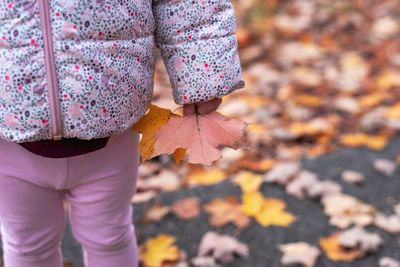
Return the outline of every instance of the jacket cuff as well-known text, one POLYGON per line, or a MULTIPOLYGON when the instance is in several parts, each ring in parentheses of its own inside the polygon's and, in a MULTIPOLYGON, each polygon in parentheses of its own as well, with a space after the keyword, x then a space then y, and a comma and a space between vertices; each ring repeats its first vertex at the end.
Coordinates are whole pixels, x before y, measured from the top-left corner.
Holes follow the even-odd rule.
POLYGON ((231 34, 215 38, 201 39, 190 42, 185 42, 172 44, 162 43, 159 48, 161 49, 161 55, 167 70, 172 88, 172 92, 175 103, 180 105, 185 104, 205 102, 216 97, 222 97, 238 89, 245 87, 245 83, 242 78, 242 71, 239 57, 237 49, 237 39, 235 34, 231 34))

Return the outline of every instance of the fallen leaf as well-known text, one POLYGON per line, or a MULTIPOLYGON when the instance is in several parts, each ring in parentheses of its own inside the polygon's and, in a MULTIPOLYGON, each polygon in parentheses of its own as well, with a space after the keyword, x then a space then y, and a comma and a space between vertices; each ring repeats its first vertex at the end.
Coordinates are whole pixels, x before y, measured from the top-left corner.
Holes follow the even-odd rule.
POLYGON ((321 203, 324 207, 324 213, 330 217, 329 223, 343 229, 354 223, 355 225, 365 226, 373 223, 374 219, 375 211, 376 211, 374 207, 366 204, 352 196, 341 193, 324 196, 321 200, 321 203))
POLYGON ((264 196, 258 191, 250 191, 248 192, 244 192, 244 194, 242 194, 242 205, 240 206, 240 210, 244 213, 251 216, 256 216, 262 208, 264 203, 264 196))
POLYGON ((159 205, 161 204, 158 202, 157 202, 150 208, 145 210, 144 212, 144 216, 143 221, 146 222, 157 222, 161 221, 161 219, 171 211, 171 207, 159 205))
POLYGON ((317 259, 321 253, 319 249, 304 242, 298 242, 296 243, 280 244, 278 247, 284 254, 281 259, 281 263, 286 265, 289 264, 293 264, 297 263, 302 264, 307 267, 313 267, 317 259))
POLYGON ((198 251, 198 256, 203 256, 211 253, 212 257, 219 260, 223 263, 228 263, 234 261, 234 254, 243 257, 248 257, 248 248, 246 244, 240 242, 236 239, 227 235, 221 235, 212 231, 208 231, 203 237, 200 243, 198 251))
POLYGON ((161 267, 162 261, 174 261, 179 260, 179 250, 177 246, 172 245, 175 241, 175 237, 168 235, 164 234, 160 234, 155 238, 147 240, 143 246, 143 252, 142 258, 145 265, 153 267, 161 267))
POLYGON ((376 233, 370 233, 364 230, 364 228, 359 226, 355 226, 347 230, 340 233, 337 240, 340 245, 344 247, 349 248, 356 249, 354 248, 360 249, 366 252, 376 252, 380 246, 383 242, 382 238, 376 233))
POLYGON ((241 188, 242 192, 255 191, 257 191, 261 185, 263 181, 262 175, 258 175, 248 171, 241 171, 240 173, 236 175, 233 179, 233 183, 239 185, 241 188))
POLYGON ((221 226, 226 224, 230 222, 234 223, 237 227, 241 229, 247 226, 250 222, 250 217, 240 210, 240 205, 235 197, 227 196, 223 199, 214 199, 213 201, 203 205, 203 210, 207 212, 211 213, 210 222, 211 226, 221 226))
POLYGON ((221 170, 217 168, 214 168, 210 169, 204 169, 196 171, 187 176, 185 182, 190 185, 209 185, 221 182, 227 178, 226 174, 221 170))
POLYGON ((263 207, 259 213, 255 215, 256 220, 265 227, 271 225, 284 226, 289 226, 297 218, 290 213, 284 211, 286 204, 282 200, 271 198, 264 200, 263 207))
POLYGON ((378 171, 388 176, 392 176, 394 173, 397 167, 397 166, 396 162, 386 159, 374 159, 373 164, 374 168, 378 171))
POLYGON ((308 188, 307 192, 308 196, 314 199, 320 199, 325 197, 329 195, 332 195, 337 194, 342 192, 342 190, 341 186, 337 183, 333 181, 329 180, 322 180, 324 181, 320 181, 315 185, 313 186, 308 188))
POLYGON ((247 144, 243 135, 248 123, 235 119, 228 119, 215 111, 205 115, 196 114, 180 117, 171 117, 158 131, 155 135, 156 140, 154 146, 154 151, 152 157, 165 153, 170 154, 174 153, 179 148, 184 148, 188 157, 188 162, 196 164, 210 165, 222 155, 216 147, 223 145, 236 149, 247 144))
POLYGON ((364 251, 360 249, 347 249, 340 245, 338 241, 338 239, 340 235, 340 231, 337 231, 330 236, 326 238, 320 238, 319 241, 321 247, 324 251, 329 259, 333 260, 334 261, 352 261, 357 258, 361 257, 364 255, 364 251))
POLYGON ((395 234, 400 233, 400 217, 396 215, 385 216, 383 213, 379 212, 377 212, 374 218, 374 224, 378 227, 390 233, 391 233, 395 234))
POLYGON ((140 179, 138 182, 138 188, 142 190, 149 190, 154 189, 158 191, 175 191, 181 188, 181 182, 182 184, 181 178, 177 172, 169 169, 162 169, 160 172, 144 179, 140 179))
POLYGON ((305 196, 317 199, 324 197, 330 194, 334 194, 342 192, 341 186, 333 181, 327 180, 323 181, 319 180, 318 176, 314 173, 309 171, 303 170, 297 175, 287 184, 285 188, 286 192, 299 198, 304 198, 305 196))
POLYGON ((261 225, 265 226, 274 225, 283 226, 287 226, 295 220, 295 216, 289 213, 284 211, 286 204, 282 200, 274 198, 264 198, 262 194, 258 191, 249 191, 242 194, 242 204, 240 210, 246 214, 254 217, 261 225))
POLYGON ((294 195, 299 198, 304 198, 304 194, 308 195, 307 191, 311 188, 317 186, 318 186, 319 180, 317 175, 308 171, 302 170, 296 177, 287 184, 285 189, 287 193, 294 195))
POLYGON ((276 164, 273 168, 264 175, 264 181, 272 183, 273 182, 275 182, 279 184, 286 185, 294 176, 300 169, 300 163, 298 162, 283 162, 276 164))
POLYGON ((276 160, 275 160, 268 158, 256 160, 257 159, 251 159, 247 156, 242 158, 237 162, 237 168, 240 169, 245 169, 264 172, 269 170, 270 169, 276 164, 276 160))
POLYGON ((179 200, 173 203, 171 207, 173 212, 180 218, 185 220, 192 219, 198 216, 200 212, 199 207, 199 199, 195 197, 188 197, 179 200))

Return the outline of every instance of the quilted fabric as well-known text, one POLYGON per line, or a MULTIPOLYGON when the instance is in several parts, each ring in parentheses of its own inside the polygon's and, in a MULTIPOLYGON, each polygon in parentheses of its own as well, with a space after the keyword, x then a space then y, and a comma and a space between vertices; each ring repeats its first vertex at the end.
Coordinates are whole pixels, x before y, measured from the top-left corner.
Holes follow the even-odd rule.
MULTIPOLYGON (((223 96, 245 86, 242 76, 237 47, 235 14, 231 2, 226 0, 45 0, 50 7, 50 17, 58 87, 58 96, 61 102, 63 138, 95 139, 113 135, 124 131, 130 127, 146 113, 153 94, 155 57, 155 48, 159 47, 171 82, 173 99, 177 104, 196 103, 223 96)), ((45 67, 44 39, 40 24, 39 0, 18 0, 12 1, 0 1, 0 139, 11 142, 24 142, 51 139, 51 114, 48 94, 49 90, 45 67)))

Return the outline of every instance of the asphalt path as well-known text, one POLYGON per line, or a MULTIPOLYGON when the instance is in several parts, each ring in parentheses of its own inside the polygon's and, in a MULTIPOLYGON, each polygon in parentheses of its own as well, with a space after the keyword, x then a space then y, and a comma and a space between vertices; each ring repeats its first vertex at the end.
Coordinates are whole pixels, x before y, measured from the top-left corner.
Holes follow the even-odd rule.
MULTIPOLYGON (((272 267, 285 266, 280 263, 282 254, 276 245, 302 241, 319 247, 319 238, 331 235, 337 228, 329 224, 329 217, 324 214, 322 205, 317 201, 309 199, 299 199, 286 193, 282 186, 264 183, 260 189, 264 196, 282 199, 287 203, 286 210, 298 217, 289 227, 270 226, 265 228, 256 222, 235 235, 235 226, 230 223, 222 227, 211 227, 208 221, 210 216, 207 212, 201 212, 199 216, 191 220, 182 220, 171 213, 164 217, 160 223, 139 224, 139 220, 145 208, 152 206, 154 199, 146 203, 134 204, 134 210, 133 221, 141 243, 162 233, 175 236, 177 240, 175 244, 181 249, 185 250, 189 258, 195 257, 202 237, 208 231, 214 231, 235 237, 249 246, 249 258, 237 258, 232 262, 221 266, 224 267, 272 267)), ((381 158, 395 161, 397 156, 400 152, 400 137, 396 137, 389 142, 385 149, 377 152, 366 147, 346 148, 312 159, 305 158, 301 161, 302 168, 318 174, 320 179, 329 179, 340 183, 344 193, 351 195, 375 207, 380 211, 389 214, 393 213, 393 202, 400 203, 400 168, 390 177, 375 170, 372 164, 374 159, 381 158), (362 184, 357 185, 347 183, 341 180, 340 175, 345 170, 352 170, 362 172, 366 179, 362 184)), ((378 251, 351 262, 334 262, 330 260, 322 252, 316 263, 315 267, 377 267, 380 257, 387 256, 400 260, 400 236, 391 234, 374 226, 366 226, 366 230, 380 235, 384 242, 378 251)), ((227 180, 211 186, 200 186, 175 192, 166 192, 159 194, 158 198, 162 205, 170 205, 183 197, 198 197, 202 206, 216 198, 223 198, 228 195, 236 196, 240 201, 241 189, 227 180)), ((72 235, 68 220, 62 242, 63 255, 70 267, 83 267, 81 246, 72 235)), ((285 265, 292 267, 303 266, 297 264, 285 265)))

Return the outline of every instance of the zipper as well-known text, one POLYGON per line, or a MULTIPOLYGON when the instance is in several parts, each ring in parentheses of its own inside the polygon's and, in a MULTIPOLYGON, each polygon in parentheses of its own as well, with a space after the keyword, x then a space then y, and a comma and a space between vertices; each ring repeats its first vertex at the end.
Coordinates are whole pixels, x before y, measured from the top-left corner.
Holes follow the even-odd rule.
POLYGON ((52 35, 50 13, 50 7, 49 0, 39 0, 39 10, 42 33, 44 45, 45 62, 47 83, 49 99, 51 119, 52 133, 52 139, 56 140, 60 140, 62 136, 61 106, 60 101, 58 95, 58 88, 57 75, 55 65, 55 59, 54 55, 52 35))

